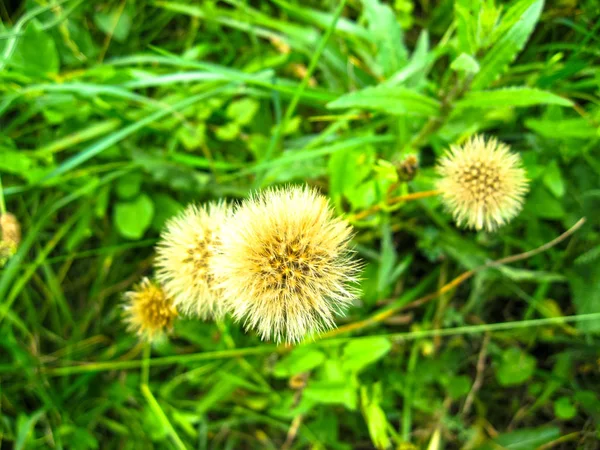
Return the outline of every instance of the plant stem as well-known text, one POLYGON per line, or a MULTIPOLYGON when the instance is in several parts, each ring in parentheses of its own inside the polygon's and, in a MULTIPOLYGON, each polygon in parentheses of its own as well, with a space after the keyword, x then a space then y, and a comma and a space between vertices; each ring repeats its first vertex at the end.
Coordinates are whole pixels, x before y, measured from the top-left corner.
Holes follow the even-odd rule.
POLYGON ((480 271, 489 268, 512 263, 526 259, 548 250, 566 239, 582 227, 586 220, 582 218, 569 229, 553 240, 535 249, 522 253, 510 256, 486 263, 476 268, 463 273, 452 280, 437 291, 424 296, 410 303, 396 306, 392 306, 377 313, 366 319, 340 327, 322 335, 321 338, 328 338, 349 332, 358 330, 381 322, 402 310, 416 308, 452 290, 467 280, 480 271))
POLYGON ((359 220, 364 218, 374 213, 379 211, 384 208, 390 207, 399 203, 417 200, 434 196, 438 195, 442 192, 439 190, 431 190, 429 191, 425 191, 408 194, 394 197, 387 199, 386 204, 377 204, 350 217, 350 220, 359 220))
POLYGON ((2 215, 6 214, 6 206, 5 202, 4 195, 3 187, 1 177, 0 178, 0 215, 2 215))
MULTIPOLYGON (((269 161, 270 157, 277 146, 288 123, 294 113, 300 99, 306 88, 324 50, 326 45, 330 38, 343 11, 347 0, 341 0, 337 8, 333 14, 333 19, 318 44, 309 63, 307 70, 300 84, 296 90, 287 108, 284 116, 281 122, 276 126, 275 131, 263 158, 263 161, 269 161)), ((256 189, 259 187, 267 171, 265 171, 257 177, 255 184, 256 189)))
POLYGON ((141 391, 143 395, 148 402, 151 409, 156 415, 160 422, 164 425, 167 430, 177 449, 182 450, 186 450, 187 448, 179 436, 166 415, 162 409, 154 396, 150 390, 147 384, 141 384, 141 391))

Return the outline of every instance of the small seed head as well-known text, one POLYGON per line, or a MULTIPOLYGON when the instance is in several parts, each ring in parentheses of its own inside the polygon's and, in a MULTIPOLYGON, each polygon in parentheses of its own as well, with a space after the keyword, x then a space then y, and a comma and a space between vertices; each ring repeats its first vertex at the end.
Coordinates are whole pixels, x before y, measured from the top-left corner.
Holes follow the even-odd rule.
POLYGON ((174 306, 171 298, 167 296, 161 286, 151 281, 147 278, 144 278, 139 285, 135 286, 134 290, 124 293, 125 305, 125 320, 128 325, 128 329, 134 332, 143 339, 151 341, 162 334, 171 330, 174 321, 178 314, 174 306))
POLYGON ((485 140, 483 136, 476 136, 468 141, 462 146, 453 146, 440 160, 436 171, 442 176, 437 186, 441 193, 443 202, 451 213, 458 225, 479 230, 484 229, 492 231, 505 224, 517 215, 521 209, 524 197, 528 189, 525 171, 521 166, 521 159, 519 155, 511 152, 509 147, 493 138, 485 140))

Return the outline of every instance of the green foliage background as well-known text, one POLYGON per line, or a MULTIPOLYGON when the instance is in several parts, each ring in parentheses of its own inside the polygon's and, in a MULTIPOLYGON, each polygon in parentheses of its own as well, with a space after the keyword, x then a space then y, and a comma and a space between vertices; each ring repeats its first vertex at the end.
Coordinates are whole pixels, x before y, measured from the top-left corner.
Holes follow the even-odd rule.
POLYGON ((18 252, 0 272, 0 438, 3 448, 169 448, 472 449, 597 448, 600 430, 599 318, 565 321, 564 316, 600 314, 599 165, 600 12, 596 0, 436 1, 421 0, 273 1, 29 0, 0 3, 0 166, 7 208, 21 220, 24 237, 18 252), (121 294, 151 270, 153 246, 165 221, 188 203, 220 198, 244 198, 253 190, 284 183, 309 183, 328 195, 340 216, 383 205, 381 212, 356 222, 355 248, 366 263, 360 300, 338 324, 357 323, 391 307, 401 311, 382 322, 371 321, 357 331, 290 349, 263 343, 234 323, 178 322, 171 337, 153 345, 148 384, 139 377, 148 353, 122 324, 121 294), (522 215, 494 234, 457 230, 435 197, 385 208, 388 189, 396 195, 433 188, 435 160, 447 147, 479 132, 496 136, 522 155, 532 185, 522 215), (408 311, 402 306, 489 260, 533 249, 559 235, 584 215, 589 220, 575 236, 547 252, 511 266, 484 270, 450 293, 408 311), (416 179, 393 188, 401 162, 411 153, 420 157, 416 179))

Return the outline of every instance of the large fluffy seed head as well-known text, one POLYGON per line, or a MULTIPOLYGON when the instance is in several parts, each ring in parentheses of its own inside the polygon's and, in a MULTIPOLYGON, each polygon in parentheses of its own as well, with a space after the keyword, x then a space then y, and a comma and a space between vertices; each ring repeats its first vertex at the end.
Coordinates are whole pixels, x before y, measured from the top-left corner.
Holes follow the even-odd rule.
POLYGON ((441 159, 437 169, 441 177, 437 186, 441 193, 443 202, 452 214, 459 226, 465 225, 476 230, 486 229, 492 231, 508 222, 520 212, 528 186, 525 170, 521 166, 521 160, 519 155, 511 152, 508 146, 492 138, 486 141, 482 136, 476 136, 460 147, 454 146, 441 159))
POLYGON ((334 216, 326 198, 308 188, 292 187, 268 190, 249 199, 237 209, 221 229, 222 245, 211 265, 217 285, 221 290, 229 308, 236 320, 243 320, 247 329, 255 329, 263 339, 274 339, 278 341, 297 342, 310 333, 322 331, 333 327, 335 314, 343 312, 356 295, 355 283, 359 266, 353 259, 349 244, 352 231, 348 223, 334 216))
POLYGON ((194 315, 207 319, 220 316, 224 311, 217 291, 213 288, 212 277, 209 271, 209 264, 218 243, 218 236, 219 230, 227 214, 228 208, 224 203, 210 203, 203 206, 190 205, 179 215, 168 222, 156 249, 157 255, 155 263, 157 280, 161 283, 168 294, 174 298, 174 304, 185 314, 194 315))
POLYGON ((139 336, 146 340, 150 341, 172 328, 173 322, 178 315, 171 298, 167 296, 163 289, 157 284, 144 277, 141 283, 132 290, 124 294, 125 302, 125 320, 128 325, 129 330, 136 332, 139 336))

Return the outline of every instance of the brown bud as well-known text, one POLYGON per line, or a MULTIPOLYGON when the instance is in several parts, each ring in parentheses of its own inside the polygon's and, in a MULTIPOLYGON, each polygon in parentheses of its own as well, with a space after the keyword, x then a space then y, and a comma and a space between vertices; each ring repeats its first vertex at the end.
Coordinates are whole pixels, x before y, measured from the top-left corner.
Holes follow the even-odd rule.
POLYGON ((419 164, 418 158, 414 155, 408 155, 400 164, 398 168, 398 174, 400 180, 405 182, 410 181, 416 176, 418 170, 419 164))

